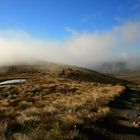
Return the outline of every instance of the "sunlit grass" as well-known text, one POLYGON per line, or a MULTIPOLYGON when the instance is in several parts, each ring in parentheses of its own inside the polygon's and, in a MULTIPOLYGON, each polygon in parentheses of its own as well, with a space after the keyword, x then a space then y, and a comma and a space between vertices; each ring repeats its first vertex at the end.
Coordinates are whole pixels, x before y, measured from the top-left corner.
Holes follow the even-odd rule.
MULTIPOLYGON (((57 72, 53 72, 56 74, 45 74, 38 73, 29 78, 26 83, 21 84, 13 86, 0 87, 0 124, 0 136, 1 140, 5 140, 5 137, 17 140, 52 140, 56 139, 65 140, 71 140, 75 138, 83 140, 89 139, 84 135, 86 134, 81 133, 78 127, 82 126, 86 126, 90 127, 90 125, 103 120, 110 113, 110 109, 107 104, 125 91, 125 87, 120 85, 105 84, 105 82, 96 82, 91 78, 88 76, 82 80, 80 76, 83 72, 76 75, 79 70, 73 75, 68 73, 68 75, 62 76, 57 75, 57 72)), ((99 81, 104 80, 100 77, 96 76, 96 78, 99 78, 99 81)), ((84 72, 84 76, 88 75, 84 72)))

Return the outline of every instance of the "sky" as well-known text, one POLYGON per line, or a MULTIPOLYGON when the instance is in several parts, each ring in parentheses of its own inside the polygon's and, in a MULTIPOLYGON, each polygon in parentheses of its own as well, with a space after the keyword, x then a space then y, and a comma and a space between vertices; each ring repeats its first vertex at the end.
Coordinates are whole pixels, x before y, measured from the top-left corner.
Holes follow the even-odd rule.
POLYGON ((8 29, 25 30, 31 35, 42 38, 59 39, 64 39, 69 36, 68 32, 72 32, 72 30, 79 32, 90 32, 95 31, 106 30, 111 28, 122 23, 127 20, 137 20, 137 18, 140 18, 140 0, 0 0, 0 29, 8 29))
POLYGON ((19 60, 25 61, 25 58, 32 59, 29 57, 36 58, 63 63, 85 66, 92 63, 94 64, 101 63, 104 61, 114 60, 115 61, 123 60, 130 61, 139 59, 140 49, 140 0, 0 0, 0 64, 2 65, 7 63, 11 64, 17 61, 16 58, 19 60))

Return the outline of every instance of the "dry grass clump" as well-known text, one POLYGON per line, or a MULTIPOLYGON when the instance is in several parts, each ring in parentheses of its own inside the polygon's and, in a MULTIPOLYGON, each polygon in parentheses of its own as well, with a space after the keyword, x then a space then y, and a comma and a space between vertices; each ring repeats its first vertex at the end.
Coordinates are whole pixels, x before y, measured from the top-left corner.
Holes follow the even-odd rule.
MULTIPOLYGON (((107 106, 109 102, 113 100, 125 91, 125 87, 118 85, 114 86, 110 84, 103 84, 99 82, 92 82, 93 76, 91 80, 89 75, 88 77, 84 71, 79 75, 79 69, 73 74, 74 70, 67 70, 65 75, 58 75, 54 69, 53 73, 47 73, 49 74, 41 73, 33 73, 32 75, 25 73, 26 76, 31 77, 25 83, 17 85, 0 87, 0 125, 0 139, 3 140, 7 139, 10 140, 57 140, 70 140, 77 139, 86 140, 88 139, 82 131, 81 133, 79 127, 89 126, 89 127, 98 121, 102 121, 110 112, 110 108, 107 106), (87 79, 83 80, 86 75, 87 79), (81 78, 81 74, 84 76, 81 78)), ((94 77, 98 79, 99 75, 94 77)), ((90 72, 87 74, 90 75, 90 72)), ((23 76, 23 73, 20 74, 23 76)))

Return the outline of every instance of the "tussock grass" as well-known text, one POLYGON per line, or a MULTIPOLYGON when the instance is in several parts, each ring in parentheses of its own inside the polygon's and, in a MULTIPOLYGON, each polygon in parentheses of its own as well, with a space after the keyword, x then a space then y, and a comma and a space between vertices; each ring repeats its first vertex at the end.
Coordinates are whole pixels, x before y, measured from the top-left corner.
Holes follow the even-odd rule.
MULTIPOLYGON (((53 73, 32 73, 32 75, 25 73, 24 72, 25 76, 30 76, 26 83, 21 84, 12 86, 8 86, 0 87, 0 139, 3 140, 7 139, 24 140, 70 140, 77 139, 86 140, 89 138, 82 132, 80 132, 79 127, 89 126, 89 128, 93 125, 98 121, 102 121, 110 112, 110 109, 107 104, 125 91, 125 87, 120 85, 107 83, 105 85, 105 77, 98 74, 94 77, 91 72, 81 71, 79 69, 75 71, 71 69, 65 69, 65 75, 58 75, 58 69, 53 69, 53 73), (97 78, 99 80, 97 83, 97 78), (99 82, 103 80, 104 82, 99 82)), ((23 73, 20 74, 23 76, 23 73)))

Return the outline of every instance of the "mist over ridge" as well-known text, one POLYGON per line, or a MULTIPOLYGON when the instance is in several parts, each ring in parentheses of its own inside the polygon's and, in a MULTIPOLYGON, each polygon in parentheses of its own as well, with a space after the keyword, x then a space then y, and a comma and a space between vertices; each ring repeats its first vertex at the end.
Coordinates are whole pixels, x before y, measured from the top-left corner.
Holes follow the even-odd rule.
POLYGON ((139 59, 140 61, 140 31, 140 21, 136 21, 130 22, 130 21, 118 26, 117 26, 105 31, 99 32, 92 32, 88 33, 80 32, 73 34, 65 40, 60 42, 53 40, 48 41, 35 38, 30 35, 24 31, 16 30, 0 30, 0 66, 19 64, 25 63, 30 64, 37 62, 39 60, 65 64, 81 66, 90 68, 95 69, 100 65, 110 62, 111 63, 116 62, 116 63, 120 62, 124 62, 126 68, 132 68, 136 67, 140 64, 139 59))

